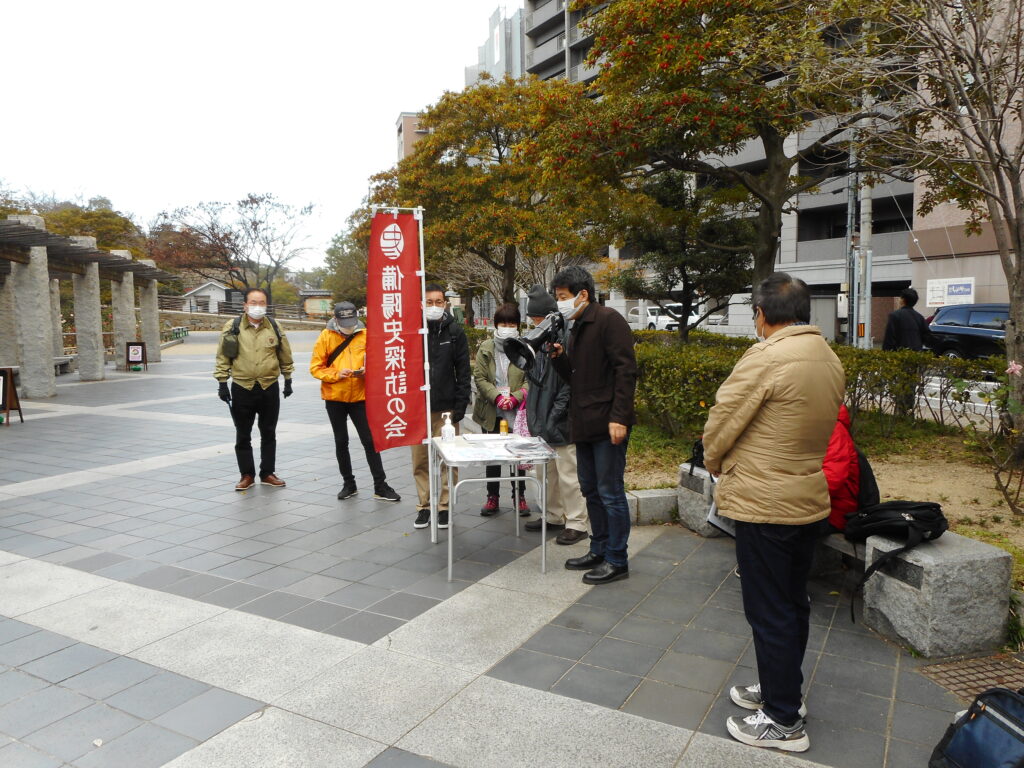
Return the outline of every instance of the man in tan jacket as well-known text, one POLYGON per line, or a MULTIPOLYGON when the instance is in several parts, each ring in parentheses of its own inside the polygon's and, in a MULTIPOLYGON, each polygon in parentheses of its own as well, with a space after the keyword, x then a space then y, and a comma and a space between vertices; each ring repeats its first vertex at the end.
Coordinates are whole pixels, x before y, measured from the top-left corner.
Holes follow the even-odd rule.
POLYGON ((801 666, 807 641, 810 609, 806 587, 814 546, 830 510, 829 488, 821 467, 845 388, 843 367, 816 327, 809 326, 810 296, 806 283, 779 272, 760 283, 754 296, 755 328, 759 341, 744 354, 718 392, 704 431, 704 460, 709 471, 719 479, 715 495, 720 514, 736 520, 736 554, 742 576, 743 607, 753 635, 759 679, 754 685, 734 687, 729 693, 734 704, 757 712, 745 718, 728 717, 727 726, 731 736, 748 745, 803 752, 810 747, 804 724, 801 666))

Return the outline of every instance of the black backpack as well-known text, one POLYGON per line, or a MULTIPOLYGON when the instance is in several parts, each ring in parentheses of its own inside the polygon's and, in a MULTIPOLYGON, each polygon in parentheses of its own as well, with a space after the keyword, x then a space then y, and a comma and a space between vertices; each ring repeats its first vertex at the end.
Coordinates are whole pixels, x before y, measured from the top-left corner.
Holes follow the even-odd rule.
POLYGON ((880 492, 871 466, 867 458, 860 449, 855 448, 858 459, 859 473, 858 504, 858 511, 873 506, 880 504, 880 492))
POLYGON ((693 443, 692 454, 688 461, 690 465, 689 473, 692 477, 695 467, 705 468, 704 459, 704 448, 702 438, 699 438, 693 443))
MULTIPOLYGON (((869 536, 878 535, 907 541, 903 546, 883 554, 872 563, 866 565, 865 573, 855 588, 854 593, 862 588, 869 577, 900 554, 914 548, 923 541, 938 539, 949 527, 939 504, 932 502, 898 501, 880 503, 861 509, 854 515, 848 518, 844 534, 849 541, 864 542, 869 536)), ((854 611, 851 600, 851 616, 854 611)))

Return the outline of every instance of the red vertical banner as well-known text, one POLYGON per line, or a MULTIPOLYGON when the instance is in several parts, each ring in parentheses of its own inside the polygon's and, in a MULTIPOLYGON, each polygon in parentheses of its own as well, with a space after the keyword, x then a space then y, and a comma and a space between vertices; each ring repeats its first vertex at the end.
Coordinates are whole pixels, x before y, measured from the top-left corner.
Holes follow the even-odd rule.
POLYGON ((427 437, 427 421, 424 385, 423 337, 420 332, 423 322, 419 243, 419 222, 413 214, 377 212, 372 221, 369 249, 367 295, 366 408, 376 450, 419 444, 427 437))

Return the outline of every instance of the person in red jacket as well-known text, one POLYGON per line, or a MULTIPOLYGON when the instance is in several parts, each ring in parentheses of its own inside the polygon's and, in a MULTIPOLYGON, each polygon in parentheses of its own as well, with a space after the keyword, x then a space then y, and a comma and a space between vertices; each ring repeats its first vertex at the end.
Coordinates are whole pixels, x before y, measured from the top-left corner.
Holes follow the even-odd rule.
POLYGON ((847 517, 857 512, 859 506, 858 501, 860 474, 857 452, 850 431, 850 415, 845 405, 840 404, 837 422, 831 436, 823 463, 823 471, 827 480, 831 504, 829 523, 834 529, 841 532, 845 529, 847 517))

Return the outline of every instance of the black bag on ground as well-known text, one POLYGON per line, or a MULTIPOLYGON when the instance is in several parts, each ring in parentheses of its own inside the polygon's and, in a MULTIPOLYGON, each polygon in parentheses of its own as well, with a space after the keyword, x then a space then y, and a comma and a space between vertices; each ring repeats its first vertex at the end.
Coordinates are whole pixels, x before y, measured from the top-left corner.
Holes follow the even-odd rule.
POLYGON ((992 688, 978 695, 968 710, 949 727, 931 755, 927 768, 1024 768, 1024 688, 1017 692, 1003 688, 992 688))
MULTIPOLYGON (((888 501, 864 508, 848 518, 844 534, 849 541, 864 542, 869 536, 878 535, 906 541, 905 545, 883 554, 874 563, 867 563, 863 576, 854 589, 854 593, 861 589, 869 577, 888 562, 924 541, 938 539, 949 527, 939 504, 932 502, 898 501, 888 501)), ((851 616, 854 609, 851 602, 851 616)))

